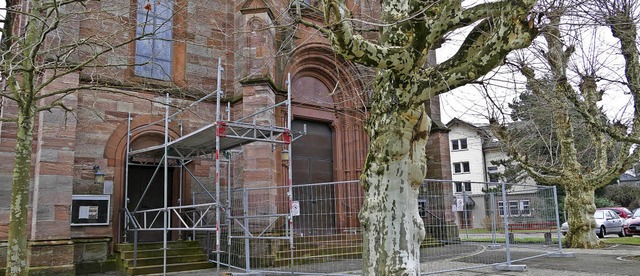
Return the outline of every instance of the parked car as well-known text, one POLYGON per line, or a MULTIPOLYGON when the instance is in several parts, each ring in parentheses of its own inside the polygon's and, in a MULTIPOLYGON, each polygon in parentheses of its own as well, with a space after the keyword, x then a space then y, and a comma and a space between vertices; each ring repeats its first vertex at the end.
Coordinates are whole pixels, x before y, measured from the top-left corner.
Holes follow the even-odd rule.
POLYGON ((630 236, 636 235, 640 235, 640 208, 634 210, 634 212, 631 217, 626 220, 623 226, 625 235, 630 236))
POLYGON ((608 209, 613 211, 621 217, 621 218, 626 219, 627 219, 633 216, 633 212, 628 209, 624 207, 606 207, 604 208, 599 208, 602 209, 608 209))
MULTIPOLYGON (((607 209, 599 209, 594 212, 594 218, 596 222, 596 228, 595 230, 596 234, 599 238, 603 238, 605 235, 612 234, 618 234, 619 237, 625 237, 625 232, 623 226, 625 220, 618 216, 614 211, 607 209)), ((566 222, 561 225, 561 233, 565 236, 569 229, 568 223, 566 222)), ((640 227, 636 229, 640 231, 640 227)))

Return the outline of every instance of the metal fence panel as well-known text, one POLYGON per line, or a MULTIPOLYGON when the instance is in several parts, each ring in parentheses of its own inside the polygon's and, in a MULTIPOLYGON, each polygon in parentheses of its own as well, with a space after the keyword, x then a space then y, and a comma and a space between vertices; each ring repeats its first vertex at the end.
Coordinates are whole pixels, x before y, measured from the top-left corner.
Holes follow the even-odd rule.
MULTIPOLYGON (((229 192, 229 199, 222 231, 221 263, 244 271, 279 272, 302 274, 328 274, 347 275, 357 274, 361 268, 362 236, 358 215, 364 199, 362 190, 357 181, 293 185, 293 203, 289 204, 287 186, 235 189, 229 192)), ((519 268, 512 263, 561 251, 557 205, 557 197, 554 187, 505 183, 456 183, 451 181, 425 180, 420 189, 419 201, 419 211, 424 221, 427 237, 421 246, 422 274, 431 274, 489 266, 514 270, 519 268), (456 188, 462 188, 461 193, 455 193, 456 188)))

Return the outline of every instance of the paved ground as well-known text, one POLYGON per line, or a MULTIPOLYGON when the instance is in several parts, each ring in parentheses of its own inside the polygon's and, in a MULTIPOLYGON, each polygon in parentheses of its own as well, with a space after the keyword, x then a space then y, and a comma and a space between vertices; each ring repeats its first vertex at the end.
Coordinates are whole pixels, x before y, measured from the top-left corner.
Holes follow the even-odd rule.
MULTIPOLYGON (((547 257, 533 258, 511 264, 516 265, 525 265, 527 270, 523 272, 505 271, 500 271, 490 268, 473 269, 439 274, 442 275, 548 275, 552 276, 575 275, 583 275, 587 276, 594 275, 640 275, 640 260, 632 260, 626 257, 633 256, 640 256, 640 246, 618 245, 614 245, 609 247, 601 249, 586 250, 582 249, 567 249, 562 252, 571 252, 575 254, 575 258, 555 258, 547 257)), ((519 258, 518 254, 524 254, 516 251, 513 258, 519 258)), ((487 254, 492 254, 492 252, 484 252, 487 254)))
MULTIPOLYGON (((526 267, 526 271, 503 271, 497 270, 492 267, 473 268, 462 271, 440 272, 432 275, 516 275, 520 276, 529 275, 559 276, 572 275, 582 275, 586 276, 607 275, 613 276, 624 275, 640 275, 640 259, 631 260, 627 257, 634 256, 640 257, 640 246, 622 245, 613 245, 605 248, 588 250, 582 249, 566 249, 562 251, 575 253, 575 258, 563 258, 541 257, 527 259, 519 262, 513 262, 511 268, 518 269, 526 267)), ((496 259, 504 258, 503 251, 497 250, 466 248, 470 254, 447 258, 423 259, 422 268, 422 274, 432 271, 445 271, 459 267, 470 267, 479 266, 496 259)), ((305 275, 320 275, 325 269, 331 269, 334 273, 327 273, 323 275, 352 275, 358 273, 359 262, 349 261, 315 264, 296 268, 303 270, 317 272, 305 275), (335 273, 337 268, 343 268, 340 273, 335 273)), ((531 257, 541 253, 540 249, 520 248, 513 248, 512 260, 531 257)), ((175 273, 169 273, 166 275, 187 275, 194 276, 217 275, 216 269, 209 270, 175 273)), ((234 273, 231 275, 291 275, 290 272, 255 274, 245 274, 240 271, 229 271, 221 268, 220 274, 234 273)))

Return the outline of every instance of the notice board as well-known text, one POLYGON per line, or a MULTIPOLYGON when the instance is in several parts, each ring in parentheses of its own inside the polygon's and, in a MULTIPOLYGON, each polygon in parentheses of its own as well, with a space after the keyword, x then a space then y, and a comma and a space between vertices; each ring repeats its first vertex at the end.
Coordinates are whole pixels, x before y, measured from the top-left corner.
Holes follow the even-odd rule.
POLYGON ((109 225, 110 199, 110 195, 72 195, 71 226, 108 225, 109 225))

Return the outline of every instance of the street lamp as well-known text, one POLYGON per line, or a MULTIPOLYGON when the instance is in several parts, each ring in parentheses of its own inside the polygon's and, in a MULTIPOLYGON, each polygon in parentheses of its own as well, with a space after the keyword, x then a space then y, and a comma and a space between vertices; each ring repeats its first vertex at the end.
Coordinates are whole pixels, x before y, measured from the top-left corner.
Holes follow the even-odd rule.
POLYGON ((104 184, 105 178, 105 174, 101 171, 99 166, 98 165, 94 165, 93 169, 94 171, 94 183, 97 184, 104 184))
POLYGON ((281 160, 285 162, 288 162, 290 158, 289 152, 286 148, 282 150, 281 155, 281 160))

